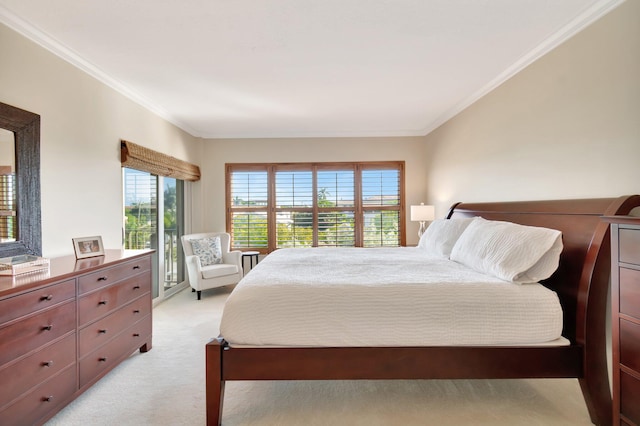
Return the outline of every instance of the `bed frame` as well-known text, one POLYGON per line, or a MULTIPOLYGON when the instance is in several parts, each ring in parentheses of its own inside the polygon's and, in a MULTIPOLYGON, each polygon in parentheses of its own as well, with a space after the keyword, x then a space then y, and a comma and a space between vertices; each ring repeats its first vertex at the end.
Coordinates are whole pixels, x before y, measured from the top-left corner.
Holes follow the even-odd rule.
POLYGON ((208 425, 221 424, 225 380, 333 380, 356 379, 458 379, 525 378, 578 378, 592 422, 598 425, 610 425, 612 421, 612 408, 606 356, 606 318, 610 268, 610 250, 609 227, 600 217, 627 214, 640 203, 640 195, 610 199, 594 199, 491 203, 458 203, 451 207, 447 218, 481 216, 487 219, 508 221, 527 225, 547 227, 562 230, 564 247, 558 270, 543 284, 557 292, 565 315, 563 334, 572 344, 562 347, 331 347, 309 348, 233 348, 220 336, 206 345, 206 400, 208 425))

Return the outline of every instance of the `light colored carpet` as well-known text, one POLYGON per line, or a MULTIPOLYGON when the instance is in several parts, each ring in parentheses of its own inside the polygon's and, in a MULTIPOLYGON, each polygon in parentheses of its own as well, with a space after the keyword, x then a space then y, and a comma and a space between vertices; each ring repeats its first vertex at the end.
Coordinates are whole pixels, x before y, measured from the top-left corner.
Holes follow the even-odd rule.
MULTIPOLYGON (((337 381, 267 382, 228 382, 226 388, 222 425, 511 425, 591 425, 577 381, 572 379, 548 379, 544 380, 337 381)), ((73 402, 47 423, 48 426, 95 425, 205 425, 205 382, 204 345, 210 338, 217 336, 222 307, 231 289, 226 288, 202 292, 202 301, 197 301, 190 289, 184 290, 154 309, 153 349, 145 354, 136 353, 73 402)))

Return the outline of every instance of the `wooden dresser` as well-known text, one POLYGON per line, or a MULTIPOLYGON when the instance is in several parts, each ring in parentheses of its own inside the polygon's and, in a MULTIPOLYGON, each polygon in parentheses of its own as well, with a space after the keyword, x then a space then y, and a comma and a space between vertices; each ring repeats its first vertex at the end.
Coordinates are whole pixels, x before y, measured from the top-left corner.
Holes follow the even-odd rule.
POLYGON ((613 425, 640 425, 640 217, 617 217, 606 219, 611 223, 612 259, 612 289, 613 385, 613 425))
POLYGON ((0 425, 42 424, 136 350, 145 352, 151 349, 152 331, 151 306, 151 250, 135 251, 107 250, 104 256, 76 260, 74 256, 52 259, 49 272, 0 278, 0 425))

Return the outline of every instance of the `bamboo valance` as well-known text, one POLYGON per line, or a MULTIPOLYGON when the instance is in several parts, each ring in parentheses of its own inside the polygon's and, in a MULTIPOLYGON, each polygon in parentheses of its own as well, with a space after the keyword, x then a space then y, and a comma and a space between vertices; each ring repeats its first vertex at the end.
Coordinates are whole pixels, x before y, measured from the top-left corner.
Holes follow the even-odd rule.
POLYGON ((162 153, 149 149, 125 140, 121 140, 121 162, 122 166, 148 172, 156 175, 190 181, 196 181, 200 179, 200 170, 198 166, 162 153))

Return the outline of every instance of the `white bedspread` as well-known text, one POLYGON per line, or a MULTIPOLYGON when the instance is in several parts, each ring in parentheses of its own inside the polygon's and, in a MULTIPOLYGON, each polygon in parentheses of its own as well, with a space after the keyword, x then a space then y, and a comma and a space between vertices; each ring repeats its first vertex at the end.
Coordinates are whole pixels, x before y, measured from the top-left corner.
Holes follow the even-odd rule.
POLYGON ((302 346, 422 346, 543 344, 560 338, 562 329, 562 312, 556 293, 539 284, 515 284, 476 272, 454 261, 428 256, 419 248, 317 248, 313 249, 281 249, 269 255, 248 273, 232 292, 225 306, 221 323, 221 334, 231 345, 302 346))

